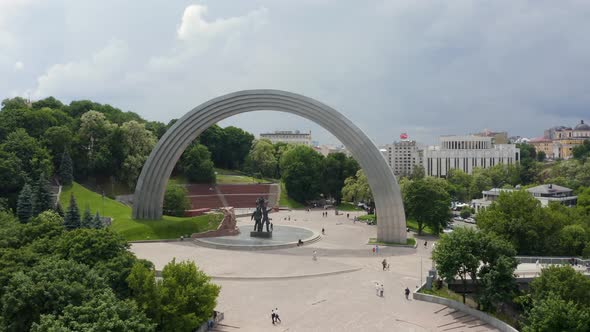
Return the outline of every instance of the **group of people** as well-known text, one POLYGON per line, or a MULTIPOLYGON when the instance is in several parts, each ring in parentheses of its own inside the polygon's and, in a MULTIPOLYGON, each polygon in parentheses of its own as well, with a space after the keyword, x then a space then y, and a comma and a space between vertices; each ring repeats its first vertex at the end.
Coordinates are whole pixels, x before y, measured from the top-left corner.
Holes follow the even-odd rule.
POLYGON ((272 320, 272 324, 275 325, 277 323, 281 323, 281 320, 279 316, 279 312, 278 308, 276 308, 272 310, 271 316, 272 320))
POLYGON ((322 213, 322 217, 328 217, 328 211, 323 211, 322 213))

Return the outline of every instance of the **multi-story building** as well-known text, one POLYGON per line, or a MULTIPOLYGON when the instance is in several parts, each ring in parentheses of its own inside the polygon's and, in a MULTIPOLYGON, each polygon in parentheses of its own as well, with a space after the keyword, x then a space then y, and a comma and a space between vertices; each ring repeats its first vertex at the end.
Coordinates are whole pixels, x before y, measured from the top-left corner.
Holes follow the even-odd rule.
POLYGON ((404 139, 406 140, 397 141, 392 144, 385 145, 381 150, 388 164, 396 176, 411 176, 415 165, 416 166, 423 167, 423 151, 415 141, 404 139))
POLYGON ((555 155, 554 148, 554 143, 551 139, 543 138, 534 138, 529 141, 528 144, 532 145, 535 149, 537 153, 542 152, 546 153, 545 154, 546 158, 551 159, 553 159, 555 155))
POLYGON ((520 162, 520 149, 513 144, 493 144, 493 137, 488 137, 468 135, 469 136, 441 136, 440 141, 440 146, 432 146, 424 150, 424 160, 423 164, 426 176, 445 177, 450 169, 461 169, 470 175, 475 167, 488 168, 500 164, 516 164, 520 162))
POLYGON ((345 155, 350 156, 350 154, 347 149, 343 146, 342 145, 338 146, 330 145, 314 145, 314 150, 315 150, 324 156, 328 156, 329 154, 338 153, 344 153, 345 155))
POLYGON ((535 139, 538 143, 531 141, 537 152, 544 151, 549 158, 554 159, 570 159, 573 155, 573 150, 575 146, 583 144, 584 140, 590 139, 590 126, 581 119, 580 123, 573 128, 570 127, 560 126, 555 127, 545 130, 543 139, 535 139), (550 154, 546 151, 550 146, 550 154))
POLYGON ((281 142, 289 144, 300 144, 308 146, 311 146, 312 139, 311 138, 311 131, 308 133, 303 133, 298 130, 296 131, 276 131, 273 133, 261 133, 259 138, 269 139, 273 144, 276 143, 281 142))
POLYGON ((495 144, 508 144, 509 142, 508 136, 507 132, 494 132, 487 129, 480 133, 474 134, 474 136, 489 137, 493 138, 492 139, 492 143, 495 144))

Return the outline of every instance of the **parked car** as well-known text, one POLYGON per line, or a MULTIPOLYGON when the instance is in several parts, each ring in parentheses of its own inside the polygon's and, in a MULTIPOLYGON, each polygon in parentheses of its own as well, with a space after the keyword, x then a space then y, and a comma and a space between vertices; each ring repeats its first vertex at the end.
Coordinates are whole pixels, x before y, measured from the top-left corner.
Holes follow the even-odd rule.
POLYGON ((443 233, 448 234, 448 233, 452 233, 453 231, 453 229, 448 228, 444 228, 446 229, 443 229, 443 233))
POLYGON ((463 220, 468 223, 474 224, 476 223, 475 219, 474 219, 470 217, 463 220))
POLYGON ((456 221, 464 221, 464 219, 462 217, 458 216, 456 217, 454 217, 453 220, 456 221))

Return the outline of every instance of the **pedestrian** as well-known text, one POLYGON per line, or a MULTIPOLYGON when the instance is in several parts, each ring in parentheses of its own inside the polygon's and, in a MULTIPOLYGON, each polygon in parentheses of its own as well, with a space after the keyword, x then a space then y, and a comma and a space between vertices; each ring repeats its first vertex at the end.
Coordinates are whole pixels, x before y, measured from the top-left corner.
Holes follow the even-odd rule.
POLYGON ((426 249, 428 247, 427 242, 426 240, 424 243, 424 248, 426 249))
POLYGON ((373 247, 372 250, 373 254, 375 254, 375 247, 373 247))
POLYGON ((377 244, 375 247, 375 251, 378 256, 379 254, 379 247, 377 244))
POLYGON ((385 271, 387 267, 387 262, 385 258, 382 262, 383 270, 384 271, 385 271))
POLYGON ((276 316, 274 308, 271 312, 272 324, 274 325, 276 321, 276 316))
POLYGON ((322 235, 325 235, 325 230, 326 229, 322 228, 322 235))
POLYGON ((410 299, 409 298, 410 291, 409 288, 406 287, 405 291, 405 295, 406 299, 410 299))
POLYGON ((291 221, 291 218, 289 214, 288 219, 288 221, 291 221))
POLYGON ((378 282, 375 282, 376 295, 379 296, 380 291, 380 287, 378 282))
POLYGON ((349 219, 349 213, 347 213, 347 219, 349 219))
POLYGON ((313 260, 316 261, 317 261, 317 251, 314 250, 313 253, 313 260))
POLYGON ((275 322, 277 322, 281 323, 281 320, 279 316, 279 312, 278 308, 275 308, 275 312, 274 310, 275 316, 275 322))
POLYGON ((380 297, 383 297, 384 293, 384 286, 385 285, 381 284, 380 288, 379 292, 380 290, 380 297))

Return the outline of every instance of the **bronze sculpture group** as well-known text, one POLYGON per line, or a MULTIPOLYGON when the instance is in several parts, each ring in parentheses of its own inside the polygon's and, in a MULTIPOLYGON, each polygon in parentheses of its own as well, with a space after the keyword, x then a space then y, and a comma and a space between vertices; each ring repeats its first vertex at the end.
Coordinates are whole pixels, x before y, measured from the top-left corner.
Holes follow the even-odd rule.
POLYGON ((270 227, 270 221, 267 213, 273 209, 267 208, 268 203, 263 197, 259 197, 256 202, 256 210, 252 213, 251 219, 255 220, 254 229, 255 232, 263 232, 263 225, 266 225, 266 232, 271 232, 270 227))

